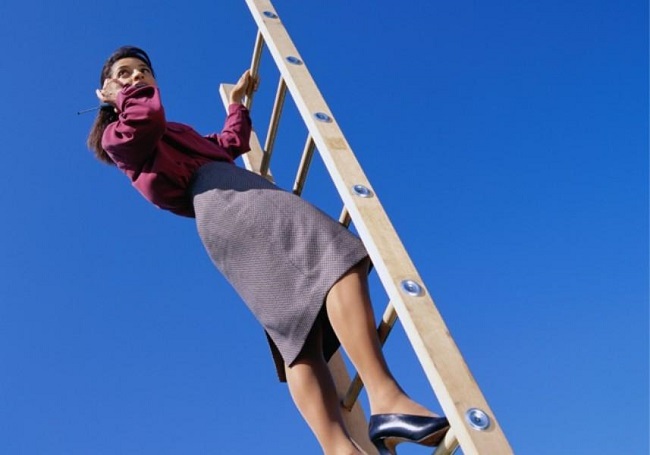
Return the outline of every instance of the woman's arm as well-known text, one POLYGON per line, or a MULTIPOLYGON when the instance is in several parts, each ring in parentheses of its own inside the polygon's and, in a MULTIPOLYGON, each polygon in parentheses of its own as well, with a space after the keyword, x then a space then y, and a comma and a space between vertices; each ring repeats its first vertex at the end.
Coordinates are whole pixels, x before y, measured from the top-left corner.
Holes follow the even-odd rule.
POLYGON ((242 105, 243 96, 248 96, 258 87, 258 78, 252 76, 248 69, 242 75, 238 82, 232 90, 229 97, 230 104, 228 109, 228 113, 223 130, 220 134, 212 134, 206 137, 217 143, 227 151, 233 159, 250 150, 249 142, 252 125, 248 109, 242 105))
POLYGON ((114 97, 113 103, 118 114, 118 120, 108 125, 103 135, 102 144, 104 149, 120 168, 138 172, 142 167, 152 156, 166 128, 165 116, 158 88, 150 85, 135 85, 121 88, 114 97))
POLYGON ((250 150, 249 142, 252 126, 248 109, 244 106, 240 104, 231 104, 228 109, 228 112, 222 132, 218 134, 211 134, 206 137, 210 140, 220 145, 234 159, 250 150))

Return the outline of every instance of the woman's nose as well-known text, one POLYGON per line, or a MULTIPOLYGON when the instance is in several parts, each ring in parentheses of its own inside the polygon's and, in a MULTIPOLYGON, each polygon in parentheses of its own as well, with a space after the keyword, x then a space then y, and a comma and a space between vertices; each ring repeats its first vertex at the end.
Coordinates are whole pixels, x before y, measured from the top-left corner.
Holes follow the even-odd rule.
POLYGON ((133 79, 137 81, 137 80, 141 80, 144 76, 144 75, 141 71, 135 70, 133 73, 133 79))

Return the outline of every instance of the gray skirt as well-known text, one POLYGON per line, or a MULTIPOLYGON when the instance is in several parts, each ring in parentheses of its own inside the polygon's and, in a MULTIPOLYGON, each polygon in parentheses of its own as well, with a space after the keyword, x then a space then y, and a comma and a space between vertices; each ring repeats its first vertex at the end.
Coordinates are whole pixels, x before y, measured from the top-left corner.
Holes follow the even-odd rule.
POLYGON ((211 162, 201 167, 196 173, 192 187, 192 193, 198 231, 203 244, 213 262, 242 298, 266 332, 280 380, 285 381, 284 364, 291 365, 299 355, 312 328, 317 320, 322 321, 324 354, 328 360, 339 345, 324 311, 324 301, 329 290, 347 271, 367 257, 367 253, 361 241, 342 225, 301 198, 279 188, 258 175, 226 162, 211 162))

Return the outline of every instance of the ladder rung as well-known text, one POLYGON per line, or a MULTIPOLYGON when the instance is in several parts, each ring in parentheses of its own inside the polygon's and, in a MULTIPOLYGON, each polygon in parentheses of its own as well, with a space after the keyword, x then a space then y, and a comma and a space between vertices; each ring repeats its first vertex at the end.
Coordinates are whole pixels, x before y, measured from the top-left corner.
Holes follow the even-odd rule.
POLYGON ((308 136, 302 155, 301 160, 296 177, 292 190, 294 194, 300 196, 303 190, 307 175, 312 159, 315 148, 315 144, 311 135, 308 136))
POLYGON ((345 227, 349 227, 349 226, 351 222, 351 217, 347 208, 345 207, 344 207, 339 218, 339 222, 345 227))
POLYGON ((280 77, 277 90, 270 121, 265 143, 264 154, 260 171, 263 177, 268 171, 279 124, 280 119, 284 103, 287 87, 284 79, 280 77))
MULTIPOLYGON (((377 329, 379 341, 382 346, 384 345, 397 319, 397 314, 393 305, 389 302, 385 310, 382 318, 377 329)), ((363 383, 357 372, 351 383, 342 402, 342 406, 346 409, 351 409, 358 397, 363 387, 363 383)))
POLYGON ((454 433, 452 428, 450 428, 445 435, 445 436, 432 455, 450 455, 455 452, 459 445, 458 441, 454 433))

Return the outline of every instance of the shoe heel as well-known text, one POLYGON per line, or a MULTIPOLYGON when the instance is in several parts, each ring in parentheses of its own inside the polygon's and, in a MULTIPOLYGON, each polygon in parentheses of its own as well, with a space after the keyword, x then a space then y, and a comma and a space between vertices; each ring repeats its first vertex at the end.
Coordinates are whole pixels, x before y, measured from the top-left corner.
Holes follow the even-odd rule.
POLYGON ((373 440, 372 442, 375 446, 379 453, 379 455, 396 455, 396 453, 394 447, 389 447, 385 444, 385 440, 383 438, 381 439, 373 440))

